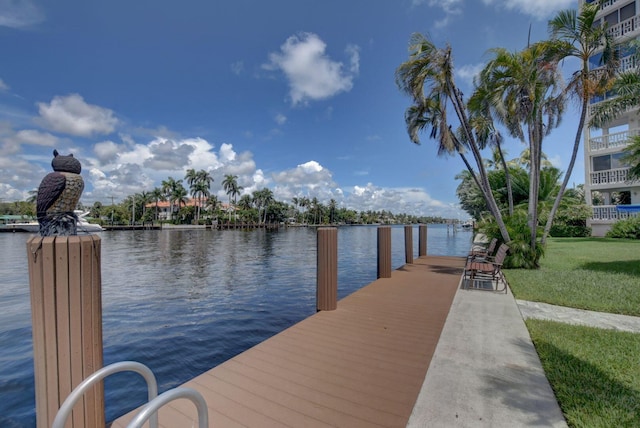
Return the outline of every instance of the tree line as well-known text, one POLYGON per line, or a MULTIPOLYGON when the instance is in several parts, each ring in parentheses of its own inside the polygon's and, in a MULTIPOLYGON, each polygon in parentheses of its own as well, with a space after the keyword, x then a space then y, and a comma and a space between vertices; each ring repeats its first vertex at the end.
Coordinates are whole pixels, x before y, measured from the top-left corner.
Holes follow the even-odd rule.
MULTIPOLYGON (((292 198, 291 203, 276 200, 271 189, 267 188, 256 190, 249 194, 242 194, 244 188, 238 184, 237 175, 227 174, 221 184, 228 198, 226 204, 210 191, 214 180, 209 172, 202 170, 187 169, 184 179, 169 177, 161 182, 161 185, 149 191, 144 191, 127 196, 120 203, 108 205, 98 202, 89 207, 80 205, 78 209, 89 211, 92 218, 104 224, 124 224, 149 223, 164 221, 176 224, 210 224, 215 221, 264 224, 265 223, 285 223, 305 225, 366 224, 406 224, 429 223, 449 223, 453 221, 439 216, 420 216, 381 210, 372 210, 360 211, 340 207, 334 198, 323 204, 317 197, 300 196, 292 198), (159 207, 160 202, 169 202, 169 218, 161 218, 159 207), (190 198, 196 204, 187 204, 190 198)), ((0 203, 0 214, 17 214, 35 217, 35 195, 27 201, 0 203)))

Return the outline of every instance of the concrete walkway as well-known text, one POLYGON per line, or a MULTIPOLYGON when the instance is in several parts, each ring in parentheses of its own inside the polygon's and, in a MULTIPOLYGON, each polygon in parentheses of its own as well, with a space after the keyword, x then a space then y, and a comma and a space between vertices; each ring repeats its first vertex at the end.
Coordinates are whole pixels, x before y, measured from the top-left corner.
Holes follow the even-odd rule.
POLYGON ((456 294, 421 390, 407 426, 411 428, 424 427, 567 427, 566 423, 540 362, 513 295, 475 290, 459 289, 456 294))
POLYGON ((550 320, 567 323, 628 332, 640 333, 640 317, 597 312, 554 305, 543 303, 520 300, 516 300, 522 316, 526 319, 530 318, 550 320))

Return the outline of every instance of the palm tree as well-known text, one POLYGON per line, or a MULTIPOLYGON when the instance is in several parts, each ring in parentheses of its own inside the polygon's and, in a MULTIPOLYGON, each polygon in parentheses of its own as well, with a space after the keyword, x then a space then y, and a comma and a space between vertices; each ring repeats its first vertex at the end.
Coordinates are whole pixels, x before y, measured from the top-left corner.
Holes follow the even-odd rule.
POLYGON ((259 194, 260 198, 260 205, 263 207, 264 213, 263 223, 266 223, 268 209, 271 204, 275 201, 273 193, 269 188, 265 188, 261 190, 259 194))
POLYGON ((174 189, 171 197, 173 201, 177 202, 178 206, 178 210, 179 212, 183 204, 186 205, 187 200, 186 198, 188 194, 187 190, 183 186, 182 182, 177 182, 176 186, 174 189))
POLYGON ((211 215, 215 215, 218 208, 220 204, 220 202, 217 196, 215 195, 210 195, 208 196, 207 205, 213 214, 211 215))
POLYGON ((559 191, 556 197, 545 226, 541 242, 544 244, 551 229, 552 223, 570 179, 577 155, 590 99, 595 95, 604 93, 610 85, 617 67, 617 55, 613 39, 606 26, 601 25, 596 15, 600 9, 601 1, 583 5, 579 15, 575 9, 560 11, 549 23, 549 30, 553 40, 558 41, 558 50, 561 60, 568 58, 576 58, 580 63, 580 69, 573 73, 566 90, 580 100, 580 117, 573 145, 572 155, 559 191), (602 67, 590 70, 589 59, 602 50, 602 67))
POLYGON ((173 196, 176 190, 178 183, 173 177, 168 177, 168 179, 161 182, 162 187, 162 191, 165 198, 169 202, 170 206, 170 219, 173 219, 174 210, 173 209, 173 204, 174 200, 173 196))
MULTIPOLYGON (((187 170, 185 175, 184 180, 186 180, 189 187, 189 191, 193 199, 197 201, 199 194, 199 183, 198 174, 195 169, 192 168, 187 170)), ((197 221, 199 218, 199 213, 197 207, 195 216, 197 221)))
POLYGON ((142 191, 139 195, 139 199, 141 204, 142 213, 142 217, 143 219, 146 211, 146 206, 152 199, 151 193, 146 191, 142 191))
POLYGON ((336 200, 332 198, 331 200, 330 198, 328 209, 329 207, 329 220, 330 224, 334 224, 335 220, 335 216, 336 212, 337 204, 336 200))
POLYGON ((546 43, 542 42, 534 44, 519 52, 512 53, 503 48, 492 49, 494 57, 480 74, 481 83, 490 89, 491 110, 495 118, 501 122, 512 136, 528 143, 531 157, 529 196, 527 219, 530 232, 531 253, 536 257, 537 253, 538 195, 540 180, 542 139, 556 127, 561 117, 565 103, 564 96, 559 87, 561 76, 558 69, 557 57, 552 56, 556 52, 546 43))
POLYGON ((496 168, 502 167, 505 173, 508 199, 508 211, 509 215, 513 215, 514 208, 510 172, 507 166, 505 157, 506 155, 502 148, 503 138, 501 134, 495 127, 493 118, 491 114, 491 104, 490 100, 491 88, 486 87, 486 82, 480 81, 469 100, 468 105, 470 112, 470 123, 473 128, 478 140, 481 150, 488 146, 492 147, 492 159, 485 164, 488 166, 492 165, 496 168))
POLYGON ((430 128, 430 137, 438 140, 438 154, 459 155, 485 197, 488 206, 495 219, 504 241, 509 243, 510 237, 490 187, 479 146, 474 135, 462 93, 457 87, 454 80, 452 53, 450 45, 440 50, 422 34, 414 33, 410 40, 409 59, 398 67, 395 73, 397 86, 413 99, 413 105, 408 108, 405 114, 405 120, 410 138, 416 144, 420 143, 418 133, 423 130, 430 128), (454 109, 460 130, 454 132, 447 115, 449 107, 454 109), (470 149, 478 171, 474 170, 465 155, 465 148, 470 149))
POLYGON ((151 200, 153 200, 155 204, 155 220, 158 220, 158 205, 159 201, 161 201, 166 200, 166 199, 161 188, 156 187, 152 190, 150 194, 151 200))
POLYGON ((297 218, 298 209, 299 203, 299 198, 297 197, 293 197, 292 200, 292 202, 294 206, 294 217, 297 218))
POLYGON ((634 136, 630 138, 630 142, 625 151, 625 154, 621 160, 626 164, 632 168, 628 172, 627 180, 640 180, 640 136, 634 136))
POLYGON ((305 196, 299 199, 299 203, 300 207, 304 209, 304 212, 302 217, 303 221, 304 225, 308 220, 306 215, 307 211, 307 207, 311 206, 310 205, 310 201, 309 198, 305 196))
MULTIPOLYGON (((237 180, 237 175, 227 174, 224 179, 222 183, 223 188, 229 197, 229 205, 233 197, 234 207, 236 204, 236 199, 243 189, 243 187, 238 185, 237 180)), ((229 221, 231 221, 231 212, 229 209, 229 221)))

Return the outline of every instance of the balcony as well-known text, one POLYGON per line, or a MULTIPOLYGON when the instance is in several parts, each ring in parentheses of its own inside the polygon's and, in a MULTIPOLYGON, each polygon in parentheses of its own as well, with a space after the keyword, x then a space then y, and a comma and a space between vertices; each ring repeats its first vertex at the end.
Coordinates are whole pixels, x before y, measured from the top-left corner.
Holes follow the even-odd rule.
POLYGON ((612 37, 617 38, 622 37, 639 29, 640 27, 640 14, 619 23, 610 26, 607 31, 612 37))
MULTIPOLYGON (((620 0, 607 0, 603 1, 600 7, 600 10, 606 9, 607 8, 618 2, 620 0)), ((590 3, 591 3, 597 0, 592 0, 590 1, 588 0, 585 2, 590 3)))
POLYGON ((608 170, 594 172, 590 173, 591 179, 591 186, 605 185, 622 184, 628 184, 632 183, 628 179, 628 173, 630 169, 629 167, 625 168, 620 168, 608 170))
POLYGON ((592 206, 593 211, 591 220, 602 221, 615 221, 640 215, 640 206, 636 205, 605 205, 601 206, 592 206), (634 207, 638 209, 626 209, 634 207))
POLYGON ((628 143, 629 138, 640 135, 640 129, 634 129, 632 130, 628 130, 616 133, 613 133, 595 137, 591 137, 589 140, 589 150, 592 152, 625 147, 628 143))

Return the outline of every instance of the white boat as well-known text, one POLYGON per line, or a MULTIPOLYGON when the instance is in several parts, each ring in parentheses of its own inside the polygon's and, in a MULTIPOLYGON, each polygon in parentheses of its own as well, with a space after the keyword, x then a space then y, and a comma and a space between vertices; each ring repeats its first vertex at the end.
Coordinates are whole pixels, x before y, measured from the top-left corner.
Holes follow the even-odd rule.
MULTIPOLYGON (((79 210, 74 211, 78 218, 77 231, 79 234, 86 233, 93 233, 105 230, 98 224, 89 223, 84 217, 90 213, 79 210)), ((5 231, 23 232, 34 233, 39 233, 39 223, 36 221, 31 221, 29 222, 24 222, 10 223, 1 226, 5 231)))

